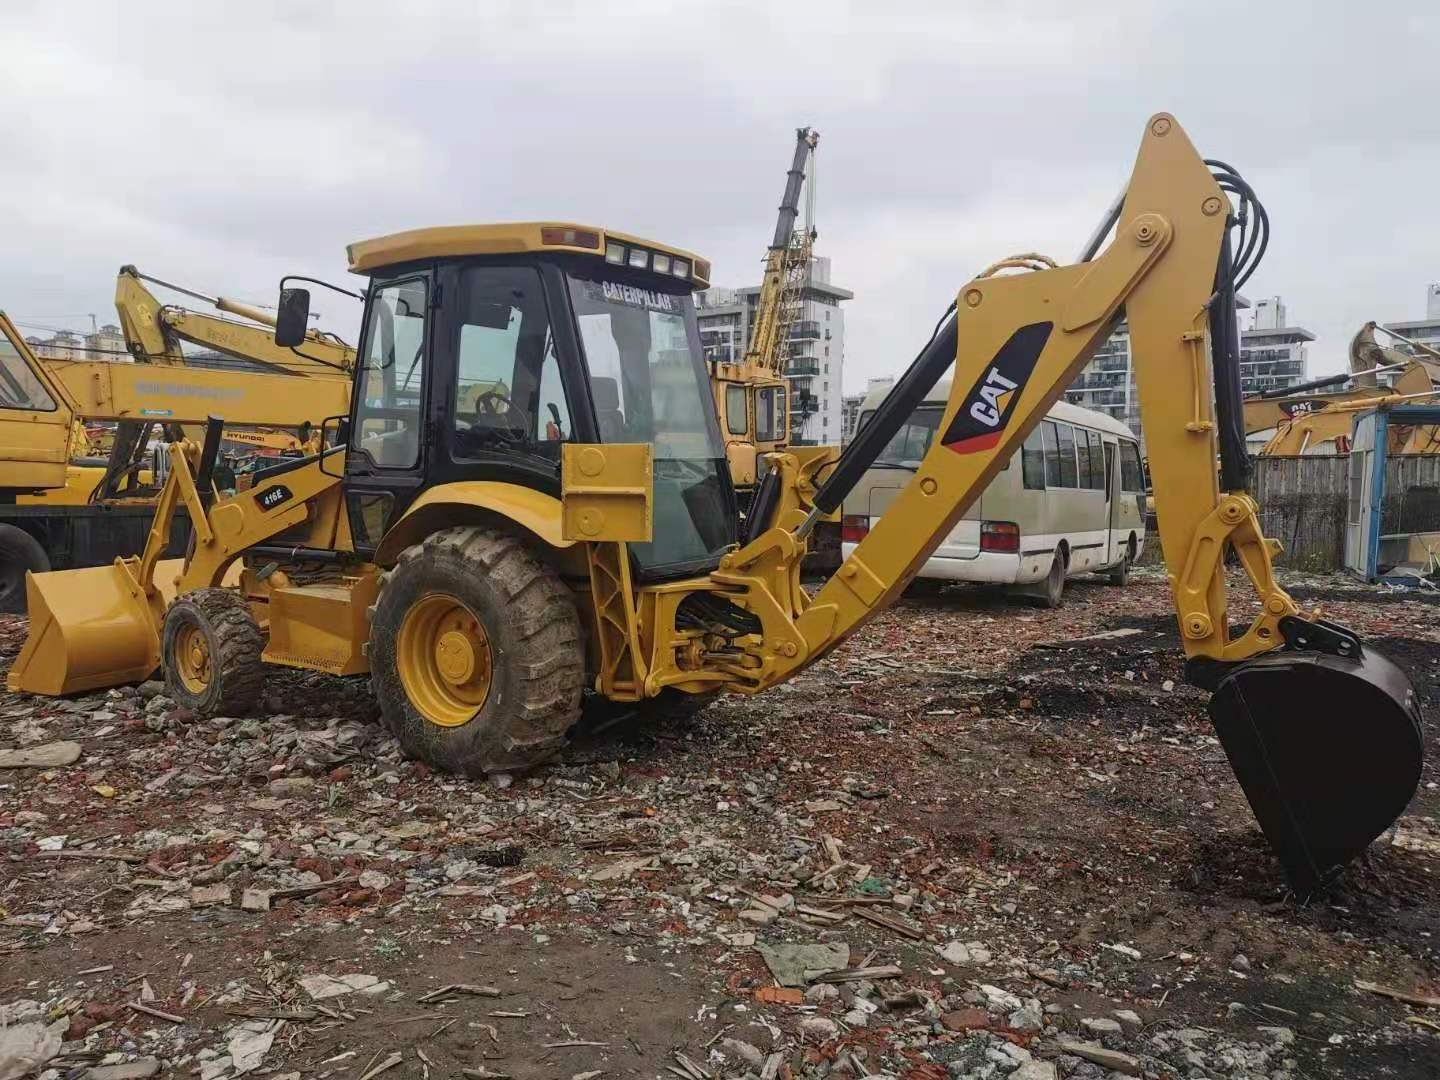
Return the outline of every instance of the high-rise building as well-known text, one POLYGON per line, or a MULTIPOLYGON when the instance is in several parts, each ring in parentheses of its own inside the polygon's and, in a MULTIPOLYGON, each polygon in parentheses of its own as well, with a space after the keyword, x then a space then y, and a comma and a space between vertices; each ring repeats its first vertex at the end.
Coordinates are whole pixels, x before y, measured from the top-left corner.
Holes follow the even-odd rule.
MULTIPOLYGON (((785 372, 791 384, 792 441, 800 445, 819 445, 841 442, 843 431, 842 385, 844 356, 844 313, 840 302, 854 298, 854 293, 830 283, 830 259, 819 256, 811 261, 809 279, 802 293, 799 311, 789 330, 788 357, 785 372)), ((761 288, 757 285, 737 289, 713 288, 697 294, 697 313, 702 344, 707 361, 733 362, 742 359, 753 327, 761 288)))
MULTIPOLYGON (((1277 296, 1262 299, 1254 304, 1254 325, 1241 333, 1240 375, 1243 394, 1293 385, 1307 380, 1307 344, 1316 338, 1305 328, 1288 325, 1283 301, 1277 296)), ((1130 337, 1127 324, 1122 323, 1099 349, 1065 393, 1065 399, 1074 404, 1104 412, 1124 422, 1143 440, 1130 337)), ((1249 308, 1250 302, 1237 297, 1238 307, 1249 308)))
POLYGON ((113 324, 104 324, 94 331, 83 336, 88 359, 94 360, 123 362, 130 358, 126 342, 120 328, 113 324))
MULTIPOLYGON (((1393 331, 1410 340, 1434 349, 1440 349, 1440 283, 1430 283, 1427 287, 1426 318, 1420 320, 1396 322, 1382 324, 1385 328, 1393 331)), ((1384 342, 1403 351, 1413 353, 1417 351, 1399 342, 1384 342)), ((1435 366, 1432 359, 1429 366, 1435 366)))

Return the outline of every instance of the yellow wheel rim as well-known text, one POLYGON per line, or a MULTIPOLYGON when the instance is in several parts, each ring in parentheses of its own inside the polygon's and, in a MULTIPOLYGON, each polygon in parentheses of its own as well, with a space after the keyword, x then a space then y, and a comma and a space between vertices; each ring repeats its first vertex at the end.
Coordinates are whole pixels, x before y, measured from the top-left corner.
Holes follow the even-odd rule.
POLYGON ((210 685, 212 677, 212 661, 208 642, 202 630, 197 626, 184 626, 176 636, 174 647, 174 667, 184 687, 193 694, 202 695, 210 685))
POLYGON ((491 687, 493 668, 491 648, 484 627, 467 605, 446 594, 431 594, 420 599, 406 614, 397 636, 396 649, 400 679, 410 702, 426 720, 440 727, 453 728, 469 723, 484 705, 491 687))

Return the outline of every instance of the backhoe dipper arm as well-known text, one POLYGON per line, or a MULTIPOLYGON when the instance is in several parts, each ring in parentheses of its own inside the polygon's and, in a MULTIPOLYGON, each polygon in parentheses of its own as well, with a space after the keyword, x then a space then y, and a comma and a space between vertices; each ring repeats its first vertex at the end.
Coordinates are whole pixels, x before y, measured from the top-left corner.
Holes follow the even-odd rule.
MULTIPOLYGON (((1234 661, 1279 645, 1275 622, 1297 609, 1269 575, 1270 551, 1254 527, 1254 504, 1243 494, 1220 495, 1215 467, 1217 445, 1210 349, 1210 310, 1230 202, 1175 120, 1162 114, 1149 121, 1112 242, 1091 262, 974 280, 961 289, 952 321, 942 327, 816 495, 815 513, 832 512, 953 357, 952 392, 936 439, 911 482, 811 602, 798 601, 796 658, 778 663, 773 682, 825 654, 895 598, 1114 328, 1123 308, 1130 326, 1163 549, 1171 572, 1187 655, 1234 661), (1231 537, 1261 591, 1263 614, 1245 637, 1229 642, 1220 555, 1224 539, 1231 537)), ((763 535, 736 555, 733 566, 743 566, 749 550, 767 541, 763 535)))

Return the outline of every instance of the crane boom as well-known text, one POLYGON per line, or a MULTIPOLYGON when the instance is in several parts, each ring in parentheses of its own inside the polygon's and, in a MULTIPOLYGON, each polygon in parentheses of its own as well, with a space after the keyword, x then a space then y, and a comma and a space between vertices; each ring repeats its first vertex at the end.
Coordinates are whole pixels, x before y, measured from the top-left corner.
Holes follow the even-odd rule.
POLYGON ((799 212, 799 197, 819 136, 812 128, 798 128, 796 134, 796 146, 777 217, 776 229, 766 257, 766 264, 753 330, 746 347, 745 362, 771 375, 780 376, 785 366, 788 331, 796 316, 813 249, 814 228, 794 228, 799 212))

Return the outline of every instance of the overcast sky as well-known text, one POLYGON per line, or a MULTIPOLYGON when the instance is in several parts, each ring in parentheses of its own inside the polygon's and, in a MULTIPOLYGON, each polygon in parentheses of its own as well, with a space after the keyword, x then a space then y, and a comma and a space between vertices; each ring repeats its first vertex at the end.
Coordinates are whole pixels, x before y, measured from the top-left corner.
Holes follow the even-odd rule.
MULTIPOLYGON (((847 390, 906 364, 960 284, 996 257, 1032 249, 1070 260, 1128 171, 1147 115, 1172 110, 1204 153, 1234 163, 1260 193, 1273 222, 1271 251, 1246 294, 1283 296, 1291 320, 1320 335, 1311 352, 1315 373, 1340 369, 1350 334, 1364 321, 1422 318, 1426 282, 1440 279, 1440 60, 1440 4, 1429 2, 879 3, 831 4, 628 3, 272 3, 7 2, 0 79, 0 306, 28 324, 88 328, 87 312, 111 321, 114 272, 122 263, 208 291, 270 302, 283 271, 343 280, 345 243, 406 227, 547 217, 597 223, 685 246, 713 259, 717 285, 755 282, 798 125, 818 128, 817 251, 833 259, 833 280, 857 293, 848 306, 847 390)), ((338 301, 316 301, 352 340, 357 319, 338 301)))

